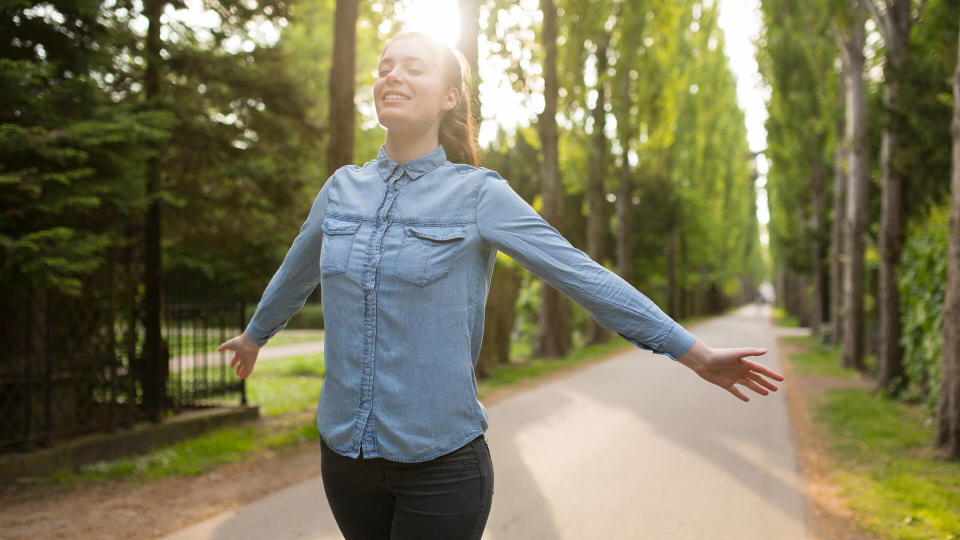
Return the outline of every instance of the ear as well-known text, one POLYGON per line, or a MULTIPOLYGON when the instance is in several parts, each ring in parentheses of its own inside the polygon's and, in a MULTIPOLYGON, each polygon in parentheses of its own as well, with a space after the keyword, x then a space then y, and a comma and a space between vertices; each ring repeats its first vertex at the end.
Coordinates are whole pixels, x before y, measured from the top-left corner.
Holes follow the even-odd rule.
POLYGON ((444 112, 449 111, 455 108, 459 102, 460 94, 459 90, 455 87, 450 87, 447 92, 444 102, 442 106, 444 112))

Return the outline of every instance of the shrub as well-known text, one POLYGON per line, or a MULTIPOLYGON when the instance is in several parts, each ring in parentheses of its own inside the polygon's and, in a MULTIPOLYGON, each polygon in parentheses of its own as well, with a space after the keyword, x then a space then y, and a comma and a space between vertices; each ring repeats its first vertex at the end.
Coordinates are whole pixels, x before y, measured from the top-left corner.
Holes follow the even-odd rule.
POLYGON ((901 273, 898 284, 902 303, 901 319, 905 369, 908 382, 903 397, 910 400, 925 402, 932 413, 936 405, 940 380, 940 362, 942 351, 943 310, 946 287, 949 208, 945 205, 932 208, 926 219, 910 228, 901 261, 901 273))

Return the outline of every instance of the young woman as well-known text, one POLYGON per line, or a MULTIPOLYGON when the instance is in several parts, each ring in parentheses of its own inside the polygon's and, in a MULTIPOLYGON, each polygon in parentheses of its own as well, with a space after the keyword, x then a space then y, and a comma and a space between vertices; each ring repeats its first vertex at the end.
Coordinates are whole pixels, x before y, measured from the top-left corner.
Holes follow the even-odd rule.
POLYGON ((493 469, 484 433, 488 425, 487 411, 478 400, 474 368, 481 345, 485 302, 498 249, 586 308, 597 321, 632 343, 682 362, 708 381, 747 401, 737 383, 763 395, 778 388, 764 377, 783 381, 783 376, 744 357, 764 354, 760 348, 714 349, 703 344, 629 284, 576 249, 534 211, 496 172, 478 166, 478 151, 470 107, 465 63, 459 53, 421 33, 404 33, 389 42, 381 56, 374 96, 379 121, 388 131, 375 161, 339 168, 323 186, 283 262, 271 280, 245 332, 219 346, 235 353, 232 363, 241 378, 252 374, 259 350, 300 309, 319 281, 325 320, 325 380, 318 401, 317 423, 322 444, 321 471, 325 493, 339 528, 347 539, 474 539, 482 536, 493 496, 493 469))

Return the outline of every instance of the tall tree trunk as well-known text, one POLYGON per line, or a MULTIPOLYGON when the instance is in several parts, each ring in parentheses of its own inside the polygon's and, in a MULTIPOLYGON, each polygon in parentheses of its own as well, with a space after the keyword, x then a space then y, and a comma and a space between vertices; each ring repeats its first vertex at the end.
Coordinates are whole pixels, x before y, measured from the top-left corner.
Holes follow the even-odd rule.
MULTIPOLYGON (((948 252, 947 287, 943 318, 943 352, 941 362, 941 379, 938 400, 936 446, 948 456, 954 459, 960 459, 960 60, 958 62, 953 81, 954 107, 952 125, 952 161, 950 231, 948 252)), ((960 53, 960 40, 958 40, 958 53, 960 53)))
POLYGON ((884 0, 887 9, 881 14, 877 9, 874 0, 868 0, 884 40, 886 59, 884 70, 884 102, 886 121, 883 128, 881 147, 882 206, 880 248, 881 261, 879 276, 879 315, 880 322, 877 389, 895 391, 903 387, 906 383, 901 342, 900 301, 897 280, 903 240, 903 205, 902 182, 900 167, 900 141, 905 129, 903 118, 901 93, 904 69, 909 53, 909 34, 912 23, 911 7, 913 0, 884 0))
POLYGON ((867 134, 866 93, 863 75, 865 34, 863 9, 857 0, 850 0, 852 22, 847 30, 847 36, 841 38, 842 66, 846 91, 846 132, 845 143, 848 148, 849 168, 847 191, 847 208, 845 237, 844 308, 843 366, 859 370, 864 369, 864 306, 863 301, 864 279, 864 238, 867 204, 867 176, 869 163, 867 134))
POLYGON ((846 216, 845 210, 846 204, 847 151, 842 141, 845 128, 842 119, 837 126, 839 135, 834 158, 833 214, 831 252, 831 286, 830 290, 831 306, 830 314, 831 320, 831 344, 840 345, 843 339, 842 329, 843 323, 843 285, 844 235, 846 216))
POLYGON ((810 162, 810 180, 812 193, 811 212, 811 258, 813 269, 814 290, 810 321, 810 326, 815 335, 820 332, 824 321, 826 276, 824 275, 825 269, 824 253, 822 240, 824 235, 822 231, 823 223, 822 212, 825 195, 825 184, 826 170, 819 157, 810 162))
MULTIPOLYGON (((592 111, 594 152, 592 158, 590 179, 587 191, 589 209, 587 243, 590 257, 602 265, 605 257, 605 250, 607 223, 605 211, 605 196, 604 181, 608 154, 605 131, 606 103, 605 74, 608 66, 607 53, 609 34, 605 34, 596 51, 597 87, 597 101, 592 111)), ((586 343, 593 344, 605 342, 609 333, 592 319, 590 319, 586 343)))
MULTIPOLYGON (((144 345, 140 377, 143 394, 143 405, 152 421, 160 422, 166 394, 166 382, 169 366, 161 329, 162 302, 161 271, 162 259, 161 240, 161 174, 159 156, 155 155, 148 160, 146 190, 151 200, 144 229, 144 345)), ((160 100, 161 75, 160 70, 162 41, 160 36, 161 18, 166 0, 145 0, 144 10, 148 23, 145 47, 146 65, 144 76, 145 99, 158 107, 160 100)))
MULTIPOLYGON (((544 110, 540 115, 537 123, 543 156, 542 171, 543 218, 560 231, 562 221, 562 185, 559 173, 558 136, 556 117, 558 90, 556 41, 557 37, 557 12, 553 0, 541 0, 543 15, 542 36, 544 51, 544 110)), ((571 345, 571 334, 569 324, 569 306, 561 293, 545 282, 541 288, 541 306, 537 355, 545 357, 562 357, 568 353, 571 345)))
POLYGON ((511 336, 515 320, 515 305, 522 283, 522 276, 516 264, 501 264, 496 264, 485 309, 483 340, 475 371, 478 378, 487 376, 496 365, 509 363, 511 336))
POLYGON ((482 118, 478 101, 480 79, 478 61, 479 10, 479 0, 458 0, 460 23, 460 33, 456 47, 464 56, 470 66, 471 74, 470 88, 472 99, 472 109, 475 123, 478 127, 482 118))
POLYGON ((328 173, 332 174, 341 166, 353 163, 355 108, 354 102, 355 92, 356 25, 358 16, 358 0, 337 0, 335 16, 333 52, 333 61, 330 73, 329 85, 330 95, 327 157, 328 173))

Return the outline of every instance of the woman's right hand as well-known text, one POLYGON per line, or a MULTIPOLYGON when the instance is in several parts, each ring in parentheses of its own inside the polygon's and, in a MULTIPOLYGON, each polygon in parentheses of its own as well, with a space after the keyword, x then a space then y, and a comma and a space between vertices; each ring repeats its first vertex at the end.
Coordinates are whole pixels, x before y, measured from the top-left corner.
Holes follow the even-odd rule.
POLYGON ((235 353, 230 365, 236 368, 237 375, 243 379, 249 377, 253 370, 261 347, 248 337, 245 331, 243 333, 225 342, 218 347, 216 351, 221 352, 227 350, 231 350, 235 353))

